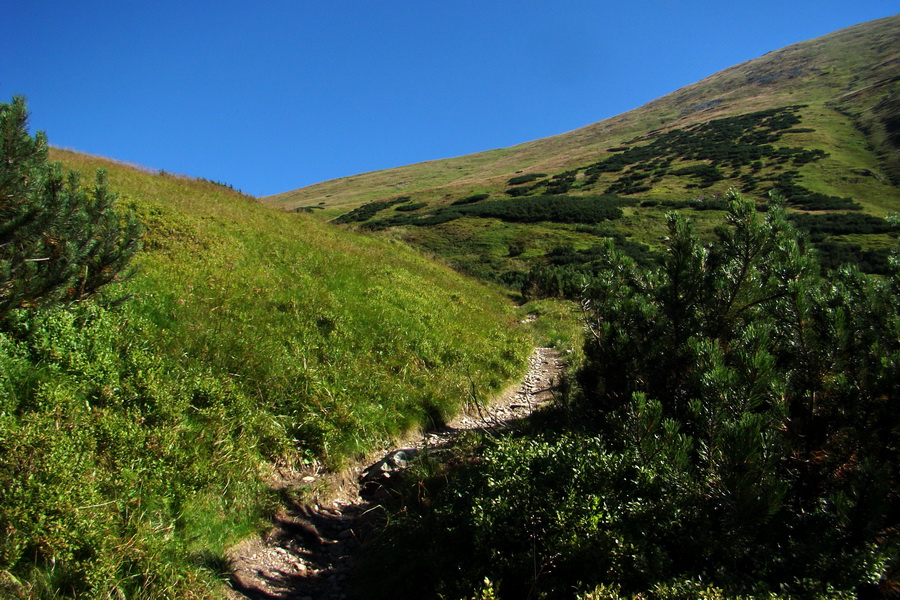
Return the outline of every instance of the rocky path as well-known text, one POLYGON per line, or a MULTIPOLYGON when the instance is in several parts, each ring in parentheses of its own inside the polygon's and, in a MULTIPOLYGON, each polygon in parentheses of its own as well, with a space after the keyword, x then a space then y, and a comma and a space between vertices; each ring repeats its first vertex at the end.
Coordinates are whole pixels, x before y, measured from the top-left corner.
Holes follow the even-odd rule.
POLYGON ((452 447, 460 432, 476 429, 506 430, 553 398, 553 391, 562 371, 561 359, 553 349, 538 347, 531 355, 529 372, 521 383, 509 389, 489 405, 473 402, 469 410, 444 427, 413 439, 384 454, 381 459, 340 474, 307 474, 285 485, 301 484, 324 492, 310 504, 285 506, 275 518, 272 529, 264 536, 247 540, 230 551, 229 562, 232 570, 230 600, 303 600, 350 599, 354 597, 350 575, 364 515, 379 508, 373 493, 389 478, 405 468, 408 461, 421 452, 431 452, 452 447))

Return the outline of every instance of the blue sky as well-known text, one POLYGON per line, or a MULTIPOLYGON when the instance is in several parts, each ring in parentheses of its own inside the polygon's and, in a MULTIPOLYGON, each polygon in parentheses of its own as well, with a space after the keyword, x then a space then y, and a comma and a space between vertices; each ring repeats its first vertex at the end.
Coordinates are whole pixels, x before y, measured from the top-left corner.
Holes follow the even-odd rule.
POLYGON ((612 2, 522 0, 518 1, 289 1, 247 2, 194 0, 139 2, 9 0, 0 19, 0 100, 9 101, 14 93, 27 96, 34 129, 44 129, 54 145, 174 172, 226 182, 255 195, 273 194, 341 176, 503 147, 568 131, 634 108, 722 69, 782 47, 897 12, 896 0, 758 2, 637 0, 612 2))

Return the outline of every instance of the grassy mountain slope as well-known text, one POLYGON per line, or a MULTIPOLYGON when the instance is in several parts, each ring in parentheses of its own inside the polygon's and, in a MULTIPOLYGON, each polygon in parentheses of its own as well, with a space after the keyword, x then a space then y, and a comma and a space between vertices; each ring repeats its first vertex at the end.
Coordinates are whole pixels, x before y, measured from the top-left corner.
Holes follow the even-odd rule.
POLYGON ((209 574, 221 570, 224 548, 259 525, 257 519, 274 501, 264 484, 274 467, 297 468, 316 460, 336 467, 385 441, 458 409, 474 385, 480 394, 499 389, 522 368, 531 345, 513 326, 511 306, 500 292, 476 284, 397 243, 345 232, 304 215, 285 214, 211 182, 150 173, 107 160, 56 150, 51 157, 86 173, 103 166, 122 204, 133 207, 147 228, 135 278, 108 291, 106 300, 35 315, 22 313, 0 340, 0 521, 5 533, 0 545, 0 595, 7 597, 218 597, 209 574), (113 308, 104 305, 124 294, 128 297, 113 308))
POLYGON ((326 209, 352 207, 376 198, 442 187, 453 191, 500 184, 518 170, 560 171, 590 160, 610 147, 655 129, 681 128, 716 118, 736 115, 776 106, 804 103, 845 103, 858 109, 862 98, 896 91, 900 55, 898 43, 900 15, 851 27, 823 37, 799 43, 725 70, 634 110, 567 133, 514 146, 450 159, 432 161, 333 180, 263 198, 267 202, 290 209, 324 202, 326 209))
POLYGON ((554 253, 590 252, 598 236, 616 237, 638 255, 657 249, 665 211, 691 210, 702 232, 722 219, 717 200, 733 187, 759 199, 775 188, 800 212, 855 212, 869 216, 807 218, 799 224, 809 230, 830 264, 853 259, 877 271, 891 242, 872 219, 900 209, 897 108, 900 77, 900 15, 851 27, 817 39, 799 43, 723 71, 634 110, 575 131, 509 148, 334 180, 262 199, 267 203, 377 229, 389 229, 393 235, 437 253, 464 271, 519 287, 533 269, 555 266, 554 253), (572 206, 571 196, 617 206, 622 214, 602 219, 559 215, 558 205, 572 206), (511 215, 510 198, 555 206, 523 223, 521 216, 511 215), (368 212, 350 213, 364 206, 368 212))

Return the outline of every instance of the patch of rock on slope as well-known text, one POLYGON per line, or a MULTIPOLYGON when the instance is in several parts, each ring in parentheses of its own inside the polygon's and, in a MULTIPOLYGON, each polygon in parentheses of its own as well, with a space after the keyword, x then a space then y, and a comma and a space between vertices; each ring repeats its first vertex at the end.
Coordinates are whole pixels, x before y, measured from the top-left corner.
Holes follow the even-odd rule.
MULTIPOLYGON (((358 467, 340 475, 331 475, 328 488, 340 490, 328 500, 319 500, 314 504, 286 506, 274 520, 273 527, 266 535, 248 540, 233 549, 229 557, 232 574, 230 600, 292 600, 349 599, 354 597, 350 576, 354 552, 359 547, 363 518, 368 512, 377 509, 377 490, 385 481, 405 468, 408 460, 421 452, 433 452, 451 448, 461 432, 477 429, 489 429, 496 432, 509 429, 537 409, 553 400, 553 394, 563 369, 559 354, 554 349, 539 347, 532 353, 528 373, 522 382, 512 387, 488 406, 477 405, 444 426, 414 439, 387 453, 379 460, 364 468, 358 467)), ((315 479, 309 475, 302 480, 307 484, 315 484, 315 479)))

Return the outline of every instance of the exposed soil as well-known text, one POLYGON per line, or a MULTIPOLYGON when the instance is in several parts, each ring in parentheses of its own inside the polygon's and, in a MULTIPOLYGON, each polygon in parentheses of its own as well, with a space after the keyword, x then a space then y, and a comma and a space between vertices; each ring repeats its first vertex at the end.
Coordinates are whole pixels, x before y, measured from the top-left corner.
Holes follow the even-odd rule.
POLYGON ((421 452, 434 452, 451 448, 460 432, 476 429, 507 430, 541 406, 551 401, 562 371, 560 357, 553 349, 538 347, 531 356, 529 372, 522 382, 512 387, 485 407, 475 402, 469 410, 441 428, 408 440, 389 451, 381 454, 381 458, 337 474, 320 473, 284 474, 278 486, 284 489, 300 486, 317 490, 314 501, 304 505, 292 503, 284 506, 274 519, 272 529, 265 535, 247 540, 232 549, 228 557, 232 574, 230 600, 300 600, 351 599, 355 597, 351 577, 354 553, 359 546, 366 515, 380 508, 377 499, 378 488, 406 467, 408 461, 421 452))

